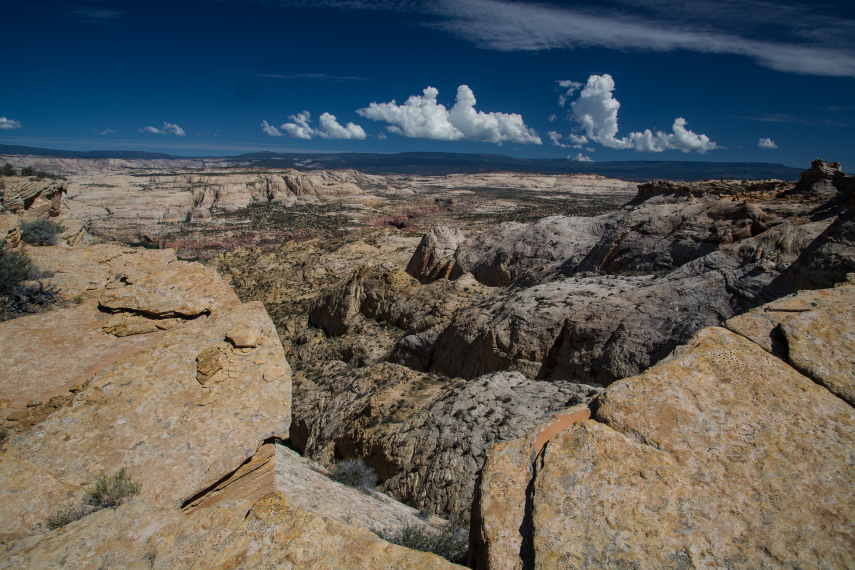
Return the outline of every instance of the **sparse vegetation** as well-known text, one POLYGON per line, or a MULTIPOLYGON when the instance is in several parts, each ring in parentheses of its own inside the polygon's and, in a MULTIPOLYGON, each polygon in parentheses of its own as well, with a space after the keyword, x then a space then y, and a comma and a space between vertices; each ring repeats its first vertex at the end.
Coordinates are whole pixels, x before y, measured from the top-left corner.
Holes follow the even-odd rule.
POLYGON ((14 168, 12 164, 7 162, 0 170, 1 176, 16 176, 17 172, 14 168))
POLYGON ((390 532, 384 531, 378 532, 378 536, 389 542, 415 550, 433 553, 457 564, 465 564, 468 551, 468 533, 464 526, 460 523, 458 517, 452 517, 442 529, 434 529, 426 525, 407 525, 399 530, 390 532))
POLYGON ((59 289, 49 283, 45 284, 40 279, 50 277, 52 273, 38 270, 26 253, 21 251, 6 251, 0 250, 0 296, 3 308, 3 320, 7 320, 24 314, 38 312, 57 302, 59 298, 59 289), (26 283, 33 280, 35 283, 26 283))
POLYGON ((137 483, 133 483, 124 466, 112 475, 101 474, 96 480, 92 489, 87 492, 82 504, 68 506, 48 518, 47 527, 51 530, 59 528, 99 510, 106 508, 114 508, 120 505, 127 499, 139 493, 141 485, 137 483))
POLYGON ((9 433, 7 429, 4 427, 0 427, 0 443, 2 443, 7 438, 9 433))
POLYGON ((366 493, 372 491, 377 484, 377 476, 374 470, 368 466, 360 459, 351 459, 341 461, 335 464, 331 470, 331 478, 338 482, 366 493))
POLYGON ((26 243, 31 245, 46 246, 55 245, 57 242, 57 235, 65 231, 65 227, 50 220, 44 219, 40 219, 22 223, 21 228, 21 239, 26 243))

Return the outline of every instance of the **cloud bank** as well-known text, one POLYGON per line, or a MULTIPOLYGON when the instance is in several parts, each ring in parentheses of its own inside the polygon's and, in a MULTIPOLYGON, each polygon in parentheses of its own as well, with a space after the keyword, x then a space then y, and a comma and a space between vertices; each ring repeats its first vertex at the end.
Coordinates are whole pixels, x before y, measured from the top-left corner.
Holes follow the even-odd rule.
POLYGON ((759 1, 739 3, 731 0, 714 3, 702 0, 690 3, 684 10, 672 3, 650 0, 623 0, 624 9, 609 9, 601 5, 565 7, 499 0, 445 0, 440 10, 448 19, 441 27, 483 48, 501 51, 531 51, 595 47, 618 50, 663 52, 686 50, 702 53, 741 55, 754 59, 759 65, 780 71, 817 75, 855 77, 855 55, 839 46, 846 46, 845 42, 829 42, 825 32, 832 37, 851 37, 855 24, 844 18, 818 18, 809 5, 782 7, 792 21, 786 23, 775 5, 759 1), (751 37, 755 30, 767 29, 773 26, 783 30, 775 38, 801 36, 799 42, 787 43, 751 37), (746 20, 757 20, 757 26, 746 25, 746 20), (743 31, 741 35, 729 31, 743 31))
POLYGON ((633 132, 626 136, 618 138, 618 111, 621 105, 613 96, 615 85, 613 78, 607 74, 602 75, 591 75, 582 89, 578 99, 571 104, 570 117, 586 135, 580 136, 571 134, 568 138, 576 144, 584 144, 591 141, 613 149, 633 149, 638 152, 661 152, 668 150, 694 151, 702 154, 718 146, 704 134, 699 135, 686 128, 687 121, 683 118, 674 119, 671 133, 647 129, 642 132, 633 132))
POLYGON ((325 112, 319 118, 317 128, 310 126, 311 115, 307 110, 289 117, 293 122, 285 123, 278 128, 269 124, 266 120, 262 121, 261 127, 264 132, 271 136, 289 136, 293 138, 306 139, 317 137, 328 139, 341 139, 362 140, 368 137, 362 127, 353 123, 348 123, 345 127, 339 123, 334 115, 325 112))
POLYGON ((472 90, 467 85, 460 85, 458 89, 454 106, 449 109, 437 102, 438 90, 430 86, 423 90, 423 95, 413 95, 404 103, 399 105, 394 101, 383 103, 372 102, 367 108, 358 109, 357 114, 372 120, 390 123, 386 128, 390 132, 412 138, 451 141, 465 140, 496 143, 511 142, 527 144, 543 144, 536 131, 526 126, 521 115, 496 112, 485 112, 475 110, 476 99, 472 90))
POLYGON ((778 147, 774 141, 770 138, 760 138, 757 145, 761 149, 777 149, 778 147))
POLYGON ((0 117, 0 130, 14 129, 22 127, 22 123, 18 121, 6 118, 7 117, 0 117))
POLYGON ((148 126, 141 129, 140 128, 140 132, 155 134, 172 134, 178 136, 186 136, 185 131, 179 126, 175 124, 164 122, 162 128, 160 129, 152 126, 148 126))

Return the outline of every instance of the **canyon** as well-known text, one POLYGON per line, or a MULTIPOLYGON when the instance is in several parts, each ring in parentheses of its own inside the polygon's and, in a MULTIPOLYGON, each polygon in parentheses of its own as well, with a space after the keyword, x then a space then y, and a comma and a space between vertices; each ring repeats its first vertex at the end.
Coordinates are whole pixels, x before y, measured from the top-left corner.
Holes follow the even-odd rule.
POLYGON ((798 182, 734 180, 625 182, 591 174, 472 173, 431 176, 212 164, 62 159, 52 163, 67 180, 4 177, 0 238, 6 251, 24 251, 61 292, 58 307, 0 322, 0 406, 7 434, 0 445, 0 566, 256 567, 452 567, 451 561, 385 542, 383 529, 443 529, 447 514, 469 520, 468 566, 476 568, 847 567, 853 564, 854 415, 855 179, 835 163, 815 161, 798 182), (139 496, 50 532, 44 523, 58 505, 80 500, 97 475, 123 467, 141 484, 139 496), (358 458, 378 474, 378 486, 367 494, 328 479, 337 462, 358 458), (22 244, 22 224, 35 219, 56 219, 63 228, 54 247, 22 244))

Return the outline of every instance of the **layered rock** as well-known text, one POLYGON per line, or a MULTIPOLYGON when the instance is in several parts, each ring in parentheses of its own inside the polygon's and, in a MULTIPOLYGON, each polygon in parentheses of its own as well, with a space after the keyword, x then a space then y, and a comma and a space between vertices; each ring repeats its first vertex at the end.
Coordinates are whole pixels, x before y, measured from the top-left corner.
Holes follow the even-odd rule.
POLYGON ((589 399, 598 393, 597 389, 567 382, 545 382, 528 380, 518 373, 495 373, 468 382, 454 381, 417 373, 400 366, 382 364, 355 372, 343 366, 322 368, 314 373, 302 371, 295 376, 295 422, 291 429, 292 443, 309 457, 328 464, 335 458, 361 457, 378 472, 381 483, 380 488, 397 499, 436 512, 467 513, 472 501, 475 479, 483 464, 485 449, 492 443, 518 437, 558 410, 589 399))
POLYGON ((800 180, 792 190, 786 194, 791 195, 824 199, 833 198, 836 194, 854 181, 855 177, 848 176, 842 171, 840 163, 835 162, 827 163, 823 160, 817 159, 811 163, 811 168, 802 172, 800 180))
MULTIPOLYGON (((484 486, 480 499, 475 567, 497 568, 593 568, 617 566, 673 567, 682 565, 720 567, 849 567, 853 562, 851 538, 855 470, 847 459, 855 438, 855 412, 850 404, 775 356, 766 347, 722 328, 704 328, 672 357, 639 376, 615 382, 595 401, 593 418, 575 422, 549 439, 540 453, 533 444, 535 435, 491 448, 483 475, 484 486), (504 495, 494 498, 504 477, 504 495)), ((851 304, 855 290, 849 284, 836 290, 787 299, 766 307, 770 316, 807 303, 813 309, 790 316, 801 340, 807 337, 817 340, 797 342, 798 362, 843 362, 849 357, 847 342, 824 344, 826 330, 835 338, 834 322, 827 318, 842 302, 851 304)), ((732 326, 752 335, 764 329, 754 316, 732 326)))

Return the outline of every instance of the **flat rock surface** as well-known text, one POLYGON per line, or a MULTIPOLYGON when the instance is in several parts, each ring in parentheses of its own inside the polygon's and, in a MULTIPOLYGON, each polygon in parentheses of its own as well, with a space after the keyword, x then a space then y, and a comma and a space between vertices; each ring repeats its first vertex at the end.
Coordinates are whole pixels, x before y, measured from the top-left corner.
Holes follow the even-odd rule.
MULTIPOLYGON (((124 248, 103 247, 81 254, 77 248, 41 248, 55 251, 42 256, 59 264, 63 252, 73 252, 68 258, 84 265, 85 259, 109 275, 146 276, 154 288, 159 269, 169 276, 188 275, 197 280, 189 291, 209 291, 212 296, 208 314, 174 324, 167 330, 117 338, 97 329, 104 315, 94 301, 1 324, 3 339, 34 350, 40 360, 31 367, 38 376, 28 384, 23 376, 27 361, 15 362, 18 379, 13 385, 23 395, 58 389, 74 379, 82 382, 71 396, 32 407, 34 417, 13 428, 3 446, 2 463, 15 462, 15 480, 33 480, 27 493, 12 493, 0 505, 2 533, 18 536, 41 532, 40 522, 16 514, 25 511, 41 513, 58 510, 67 503, 57 499, 56 489, 88 487, 98 476, 126 467, 133 480, 141 484, 140 498, 172 509, 235 469, 269 437, 287 437, 290 420, 290 370, 273 325, 260 302, 241 304, 225 283, 211 270, 198 271, 199 265, 169 260, 171 253, 136 254, 124 248), (218 368, 203 386, 198 379, 198 355, 209 348, 218 351, 218 368), (225 340, 228 332, 243 327, 257 331, 257 347, 237 348, 225 340), (63 373, 62 366, 76 356, 81 360, 63 373), (56 370, 58 379, 43 379, 56 370), (57 351, 60 358, 52 362, 51 354, 57 351)), ((120 280, 97 281, 92 270, 82 280, 67 273, 66 283, 87 283, 93 299, 107 291, 133 287, 120 280)))
POLYGON ((615 383, 602 396, 595 418, 575 425, 557 435, 546 446, 535 477, 533 498, 534 560, 537 568, 593 568, 625 566, 644 568, 679 567, 851 567, 855 561, 852 547, 855 473, 851 458, 855 437, 855 409, 747 339, 720 328, 704 329, 677 355, 640 376, 615 383))
POLYGON ((3 323, 0 327, 0 360, 3 370, 0 374, 0 399, 8 399, 11 407, 23 407, 32 400, 46 401, 52 397, 68 394, 68 389, 86 380, 96 372, 125 357, 154 346, 164 333, 159 331, 144 335, 138 335, 119 338, 101 330, 111 317, 97 310, 97 301, 91 300, 78 305, 45 313, 26 316, 3 323))

